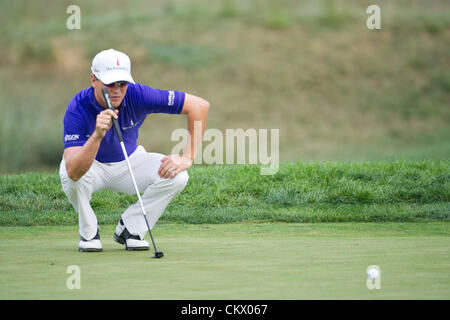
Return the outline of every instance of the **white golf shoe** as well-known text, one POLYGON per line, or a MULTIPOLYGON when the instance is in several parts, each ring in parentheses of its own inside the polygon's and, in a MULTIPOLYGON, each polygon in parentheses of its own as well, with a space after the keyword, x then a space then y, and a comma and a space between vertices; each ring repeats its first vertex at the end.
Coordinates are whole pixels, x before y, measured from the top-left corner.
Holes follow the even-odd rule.
POLYGON ((113 236, 113 240, 120 244, 125 244, 125 249, 129 251, 142 251, 149 250, 149 244, 146 240, 140 239, 140 236, 130 234, 124 225, 122 219, 120 219, 113 236))
POLYGON ((137 239, 130 238, 126 239, 125 248, 130 251, 144 251, 149 250, 149 244, 146 240, 142 240, 138 237, 137 239))
POLYGON ((91 240, 87 240, 82 237, 80 238, 79 247, 79 251, 82 252, 99 252, 103 251, 103 250, 98 231, 97 232, 96 236, 92 239, 91 240))

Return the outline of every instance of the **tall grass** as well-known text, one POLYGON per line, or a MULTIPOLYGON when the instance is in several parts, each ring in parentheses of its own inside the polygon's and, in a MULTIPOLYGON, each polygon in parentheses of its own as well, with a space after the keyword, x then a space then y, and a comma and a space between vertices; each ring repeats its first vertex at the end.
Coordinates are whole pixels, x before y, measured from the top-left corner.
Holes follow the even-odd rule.
MULTIPOLYGON (((54 168, 56 163, 61 160, 62 154, 62 131, 60 125, 61 120, 57 121, 50 115, 42 113, 41 101, 37 94, 33 102, 20 100, 15 102, 10 98, 0 89, 0 98, 4 97, 3 100, 5 108, 2 108, 2 117, 0 117, 0 152, 0 172, 11 171, 24 171, 39 167, 54 168)), ((28 94, 34 95, 37 93, 28 92, 28 94)))
POLYGON ((53 167, 56 162, 61 159, 62 153, 61 149, 62 147, 61 133, 52 126, 47 126, 50 121, 39 119, 39 109, 36 105, 18 104, 12 105, 8 105, 2 113, 3 115, 0 121, 0 140, 5 142, 0 144, 0 171, 12 170, 17 171, 29 170, 36 167, 36 163, 42 166, 53 167))
MULTIPOLYGON (((392 162, 340 162, 290 163, 282 164, 278 173, 272 176, 261 176, 259 167, 240 165, 210 166, 195 166, 189 169, 190 179, 185 189, 167 208, 161 222, 194 223, 222 223, 242 221, 291 222, 331 222, 354 221, 358 222, 383 221, 448 221, 450 217, 450 161, 396 161, 392 162)), ((77 224, 77 216, 61 190, 58 174, 30 173, 26 174, 0 176, 0 225, 28 225, 77 224)), ((137 197, 104 190, 94 194, 90 202, 101 224, 115 224, 124 210, 137 201, 137 197)))

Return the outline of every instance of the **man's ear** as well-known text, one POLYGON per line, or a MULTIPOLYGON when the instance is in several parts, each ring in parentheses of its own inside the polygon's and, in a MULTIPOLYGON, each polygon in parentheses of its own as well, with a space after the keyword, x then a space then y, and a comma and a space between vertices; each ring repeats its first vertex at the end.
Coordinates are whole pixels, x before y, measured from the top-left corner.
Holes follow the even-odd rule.
POLYGON ((95 76, 91 73, 90 76, 91 86, 94 87, 94 84, 96 80, 95 76))

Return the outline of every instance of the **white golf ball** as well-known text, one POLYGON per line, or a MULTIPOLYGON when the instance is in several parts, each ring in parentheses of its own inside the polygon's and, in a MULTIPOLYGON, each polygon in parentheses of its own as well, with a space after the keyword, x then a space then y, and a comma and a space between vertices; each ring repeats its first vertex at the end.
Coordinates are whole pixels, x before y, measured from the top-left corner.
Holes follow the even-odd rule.
POLYGON ((373 268, 371 269, 369 269, 367 273, 368 273, 369 278, 372 278, 373 279, 378 277, 379 275, 379 271, 377 269, 373 268))

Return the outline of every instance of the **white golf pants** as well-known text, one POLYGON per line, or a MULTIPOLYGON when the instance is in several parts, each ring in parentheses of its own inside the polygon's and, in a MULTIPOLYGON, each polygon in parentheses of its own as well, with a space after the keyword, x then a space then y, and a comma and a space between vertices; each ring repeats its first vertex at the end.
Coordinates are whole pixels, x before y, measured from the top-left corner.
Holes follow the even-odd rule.
MULTIPOLYGON (((97 218, 90 204, 91 197, 94 192, 105 189, 131 194, 135 194, 133 182, 125 160, 113 163, 102 163, 95 160, 89 170, 78 180, 74 181, 68 177, 63 156, 59 172, 63 190, 72 205, 79 216, 79 231, 82 237, 88 240, 92 239, 96 234, 98 226, 97 218)), ((173 178, 161 178, 157 173, 164 155, 157 153, 147 153, 142 146, 138 146, 135 152, 129 156, 130 162, 146 213, 150 229, 154 226, 171 200, 183 190, 188 180, 188 171, 182 171, 173 178)), ((139 201, 127 208, 121 216, 125 226, 131 234, 138 235, 143 239, 147 231, 147 228, 139 201)))

